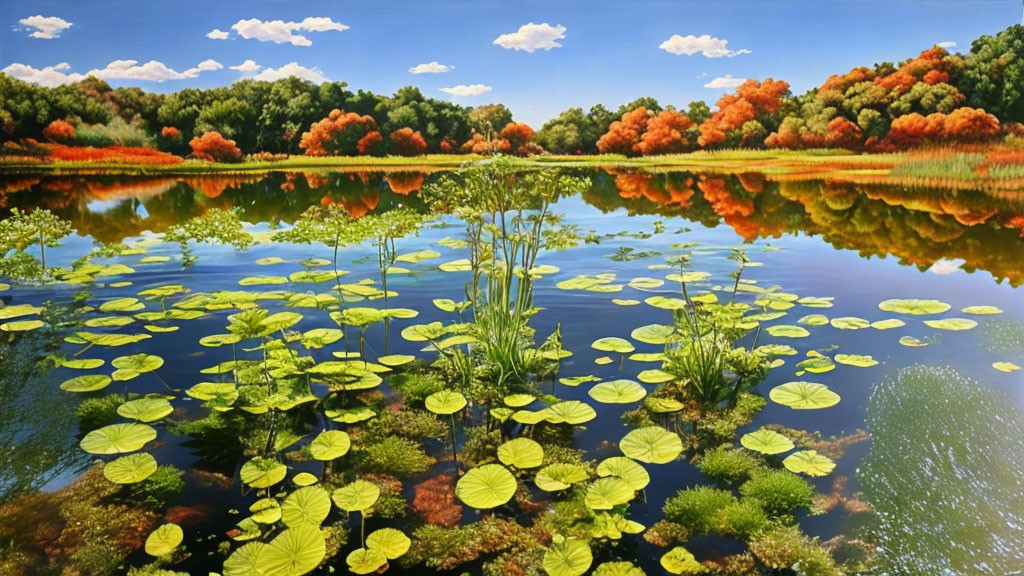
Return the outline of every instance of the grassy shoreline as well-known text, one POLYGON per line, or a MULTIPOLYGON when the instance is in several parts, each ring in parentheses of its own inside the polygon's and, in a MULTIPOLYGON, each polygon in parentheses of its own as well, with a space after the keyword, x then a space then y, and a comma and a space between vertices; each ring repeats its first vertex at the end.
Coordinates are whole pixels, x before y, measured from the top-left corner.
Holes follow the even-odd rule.
MULTIPOLYGON (((724 150, 694 152, 685 154, 631 158, 619 155, 559 156, 549 155, 514 159, 524 169, 547 167, 666 171, 681 170, 721 174, 756 172, 777 180, 832 179, 857 183, 883 183, 924 185, 976 189, 1024 190, 1024 163, 1011 163, 994 170, 982 169, 987 161, 985 151, 931 150, 881 154, 875 153, 856 154, 837 150, 724 150)), ((294 156, 276 161, 256 161, 228 164, 190 160, 174 165, 85 162, 36 162, 14 157, 0 157, 0 173, 13 176, 40 175, 82 175, 99 172, 114 172, 131 175, 199 176, 209 174, 256 173, 290 171, 416 171, 429 172, 454 169, 467 162, 484 160, 488 157, 471 155, 432 155, 413 157, 322 157, 294 156)))

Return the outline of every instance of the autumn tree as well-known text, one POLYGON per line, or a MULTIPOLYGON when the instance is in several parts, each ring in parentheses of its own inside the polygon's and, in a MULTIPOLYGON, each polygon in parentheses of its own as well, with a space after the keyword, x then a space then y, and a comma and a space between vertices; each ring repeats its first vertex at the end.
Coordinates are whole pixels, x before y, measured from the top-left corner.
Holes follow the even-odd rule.
POLYGON ((77 135, 75 127, 71 124, 63 120, 53 120, 43 131, 43 136, 48 140, 55 142, 67 144, 73 142, 77 135))
POLYGON ((176 142, 181 140, 181 132, 176 128, 172 126, 164 126, 161 130, 160 134, 161 138, 169 142, 176 142))
POLYGON ((379 131, 375 130, 367 133, 357 142, 357 152, 361 155, 366 155, 377 156, 383 154, 384 144, 384 140, 379 131))
POLYGON ((689 148, 690 144, 686 133, 694 124, 687 116, 674 110, 664 110, 648 119, 645 132, 641 136, 640 140, 634 147, 634 151, 642 155, 649 155, 670 154, 684 152, 689 148))
POLYGON ((209 131, 198 137, 194 137, 189 143, 194 157, 212 162, 221 162, 226 163, 239 162, 242 158, 242 152, 236 145, 235 141, 224 138, 221 134, 215 131, 209 131))
POLYGON ((828 147, 841 148, 852 150, 859 148, 862 142, 863 133, 859 126, 855 123, 843 117, 836 117, 828 123, 825 139, 825 143, 828 147))
POLYGON ((784 98, 789 94, 789 85, 783 81, 777 81, 770 78, 761 82, 751 79, 739 86, 735 94, 724 94, 716 103, 717 109, 710 118, 700 125, 700 135, 697 142, 704 147, 713 147, 725 144, 738 144, 743 137, 742 128, 747 122, 758 120, 766 130, 778 124, 778 120, 769 117, 778 113, 782 106, 784 98))
POLYGON ((394 131, 389 136, 392 154, 402 156, 415 156, 425 154, 427 150, 427 144, 420 132, 411 130, 411 128, 405 127, 394 131))
POLYGON ((1000 132, 1000 122, 995 116, 983 110, 965 107, 955 110, 946 116, 944 127, 946 139, 961 142, 980 142, 989 141, 997 137, 1000 132))
POLYGON ((338 109, 333 109, 327 117, 313 124, 308 132, 303 133, 299 145, 309 156, 344 155, 354 155, 360 152, 359 143, 363 138, 376 129, 376 122, 370 115, 360 115, 352 112, 346 113, 338 109))
POLYGON ((646 129, 649 114, 647 109, 641 106, 622 115, 620 120, 612 122, 607 131, 597 142, 597 148, 603 154, 614 154, 635 155, 637 152, 635 148, 640 142, 641 136, 646 129))
POLYGON ((524 123, 512 122, 504 126, 498 136, 499 138, 508 142, 508 149, 514 154, 521 156, 525 156, 542 152, 539 146, 534 143, 535 132, 530 126, 524 123))

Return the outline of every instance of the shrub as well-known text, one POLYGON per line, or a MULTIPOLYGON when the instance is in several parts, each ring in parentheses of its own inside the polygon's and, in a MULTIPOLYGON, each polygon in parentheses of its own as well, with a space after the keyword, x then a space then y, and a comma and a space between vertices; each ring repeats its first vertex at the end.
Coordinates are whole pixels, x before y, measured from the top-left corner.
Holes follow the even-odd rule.
POLYGON ((429 479, 415 486, 414 491, 413 509, 426 523, 447 527, 457 526, 461 521, 463 513, 463 507, 456 502, 454 494, 455 478, 447 473, 429 479))
POLYGON ((69 123, 63 120, 54 120, 44 129, 42 133, 45 138, 51 141, 63 143, 71 143, 76 139, 77 133, 75 127, 69 123))
POLYGON ((391 150, 395 155, 404 156, 415 156, 424 154, 427 150, 427 144, 420 132, 411 130, 411 128, 405 127, 394 131, 389 136, 391 143, 391 150))
POLYGON ((423 406, 426 397, 445 388, 445 383, 430 372, 404 372, 389 377, 388 382, 392 388, 400 392, 405 397, 407 405, 423 406))
POLYGON ((171 126, 164 126, 161 130, 161 138, 170 141, 177 141, 181 139, 181 134, 180 130, 175 127, 171 126))
POLYGON ((706 453, 698 463, 699 470, 709 478, 719 483, 728 485, 739 484, 746 481, 761 465, 758 459, 745 451, 733 448, 727 445, 723 445, 706 453))
POLYGON ((441 438, 446 436, 449 432, 447 424, 435 415, 424 411, 402 409, 397 412, 383 411, 375 418, 367 423, 367 436, 370 440, 383 438, 387 436, 394 435, 420 439, 425 438, 441 438))
POLYGON ((364 142, 364 138, 375 132, 376 124, 373 118, 368 115, 361 116, 354 113, 345 113, 340 110, 335 109, 325 118, 313 124, 308 132, 302 134, 299 145, 309 156, 344 155, 354 155, 358 152, 362 154, 369 153, 370 149, 380 144, 382 140, 379 133, 372 144, 368 141, 364 142))
POLYGON ((88 162, 104 163, 169 165, 178 164, 184 161, 180 157, 151 148, 118 146, 112 146, 103 148, 85 147, 76 147, 60 145, 51 145, 49 149, 49 159, 53 161, 88 162))
POLYGON ((236 145, 234 140, 225 139, 219 132, 214 131, 205 132, 201 137, 195 137, 189 143, 194 157, 212 162, 217 162, 228 163, 239 162, 242 158, 242 152, 236 145))
POLYGON ((751 552, 766 566, 775 570, 799 569, 799 573, 805 576, 838 576, 843 574, 836 566, 831 556, 814 541, 802 534, 795 526, 779 526, 760 535, 749 544, 751 552))
POLYGON ((145 131, 140 127, 129 123, 119 117, 115 117, 108 124, 78 124, 76 142, 80 145, 103 147, 116 145, 137 147, 149 144, 150 140, 145 131))
POLYGON ((362 453, 363 458, 362 462, 363 468, 367 471, 393 475, 399 477, 407 476, 424 472, 434 463, 434 459, 427 455, 417 443, 411 440, 397 436, 387 436, 381 440, 366 446, 362 453))
POLYGON ((79 405, 76 411, 79 427, 79 432, 83 434, 113 423, 120 419, 116 411, 123 401, 123 396, 118 394, 111 394, 105 396, 85 399, 79 405))
POLYGON ((758 473, 740 487, 740 491, 743 496, 755 501, 770 515, 775 517, 793 514, 799 510, 810 508, 815 489, 805 480, 793 473, 785 470, 772 470, 758 473))
POLYGON ((718 515, 722 509, 738 503, 736 497, 728 491, 702 486, 682 490, 674 497, 667 500, 663 508, 666 519, 684 526, 693 530, 695 534, 705 534, 716 530, 719 524, 718 515))

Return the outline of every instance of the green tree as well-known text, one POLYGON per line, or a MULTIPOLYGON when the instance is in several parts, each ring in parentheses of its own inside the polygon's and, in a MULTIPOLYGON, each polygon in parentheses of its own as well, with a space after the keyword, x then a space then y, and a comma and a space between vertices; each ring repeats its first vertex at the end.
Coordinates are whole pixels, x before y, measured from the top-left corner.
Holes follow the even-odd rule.
POLYGON ((1024 122, 1024 25, 1014 25, 994 36, 982 36, 973 42, 970 51, 964 58, 964 68, 954 72, 953 84, 965 94, 969 105, 976 108, 982 108, 998 117, 1001 121, 1024 122))

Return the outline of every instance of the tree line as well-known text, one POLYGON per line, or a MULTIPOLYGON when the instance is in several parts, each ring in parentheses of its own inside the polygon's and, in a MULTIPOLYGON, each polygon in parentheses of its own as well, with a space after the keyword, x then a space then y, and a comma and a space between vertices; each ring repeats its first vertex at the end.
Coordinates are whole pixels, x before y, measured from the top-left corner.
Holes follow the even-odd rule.
POLYGON ((722 148, 827 148, 889 150, 945 141, 981 142, 1004 138, 1024 141, 1024 26, 1018 25, 974 41, 966 54, 952 54, 936 46, 900 63, 885 62, 831 76, 822 85, 795 96, 783 80, 748 80, 716 102, 714 110, 701 100, 678 108, 645 96, 611 111, 603 105, 568 109, 536 130, 513 119, 511 111, 502 104, 468 107, 424 96, 417 87, 404 87, 391 96, 351 90, 345 82, 313 83, 293 77, 271 82, 244 80, 208 90, 188 89, 165 95, 130 87, 114 88, 93 76, 77 83, 48 88, 0 74, 0 138, 10 141, 45 140, 78 146, 153 146, 173 154, 228 161, 242 159, 242 153, 332 155, 416 155, 428 153, 595 154, 653 155, 722 148))

